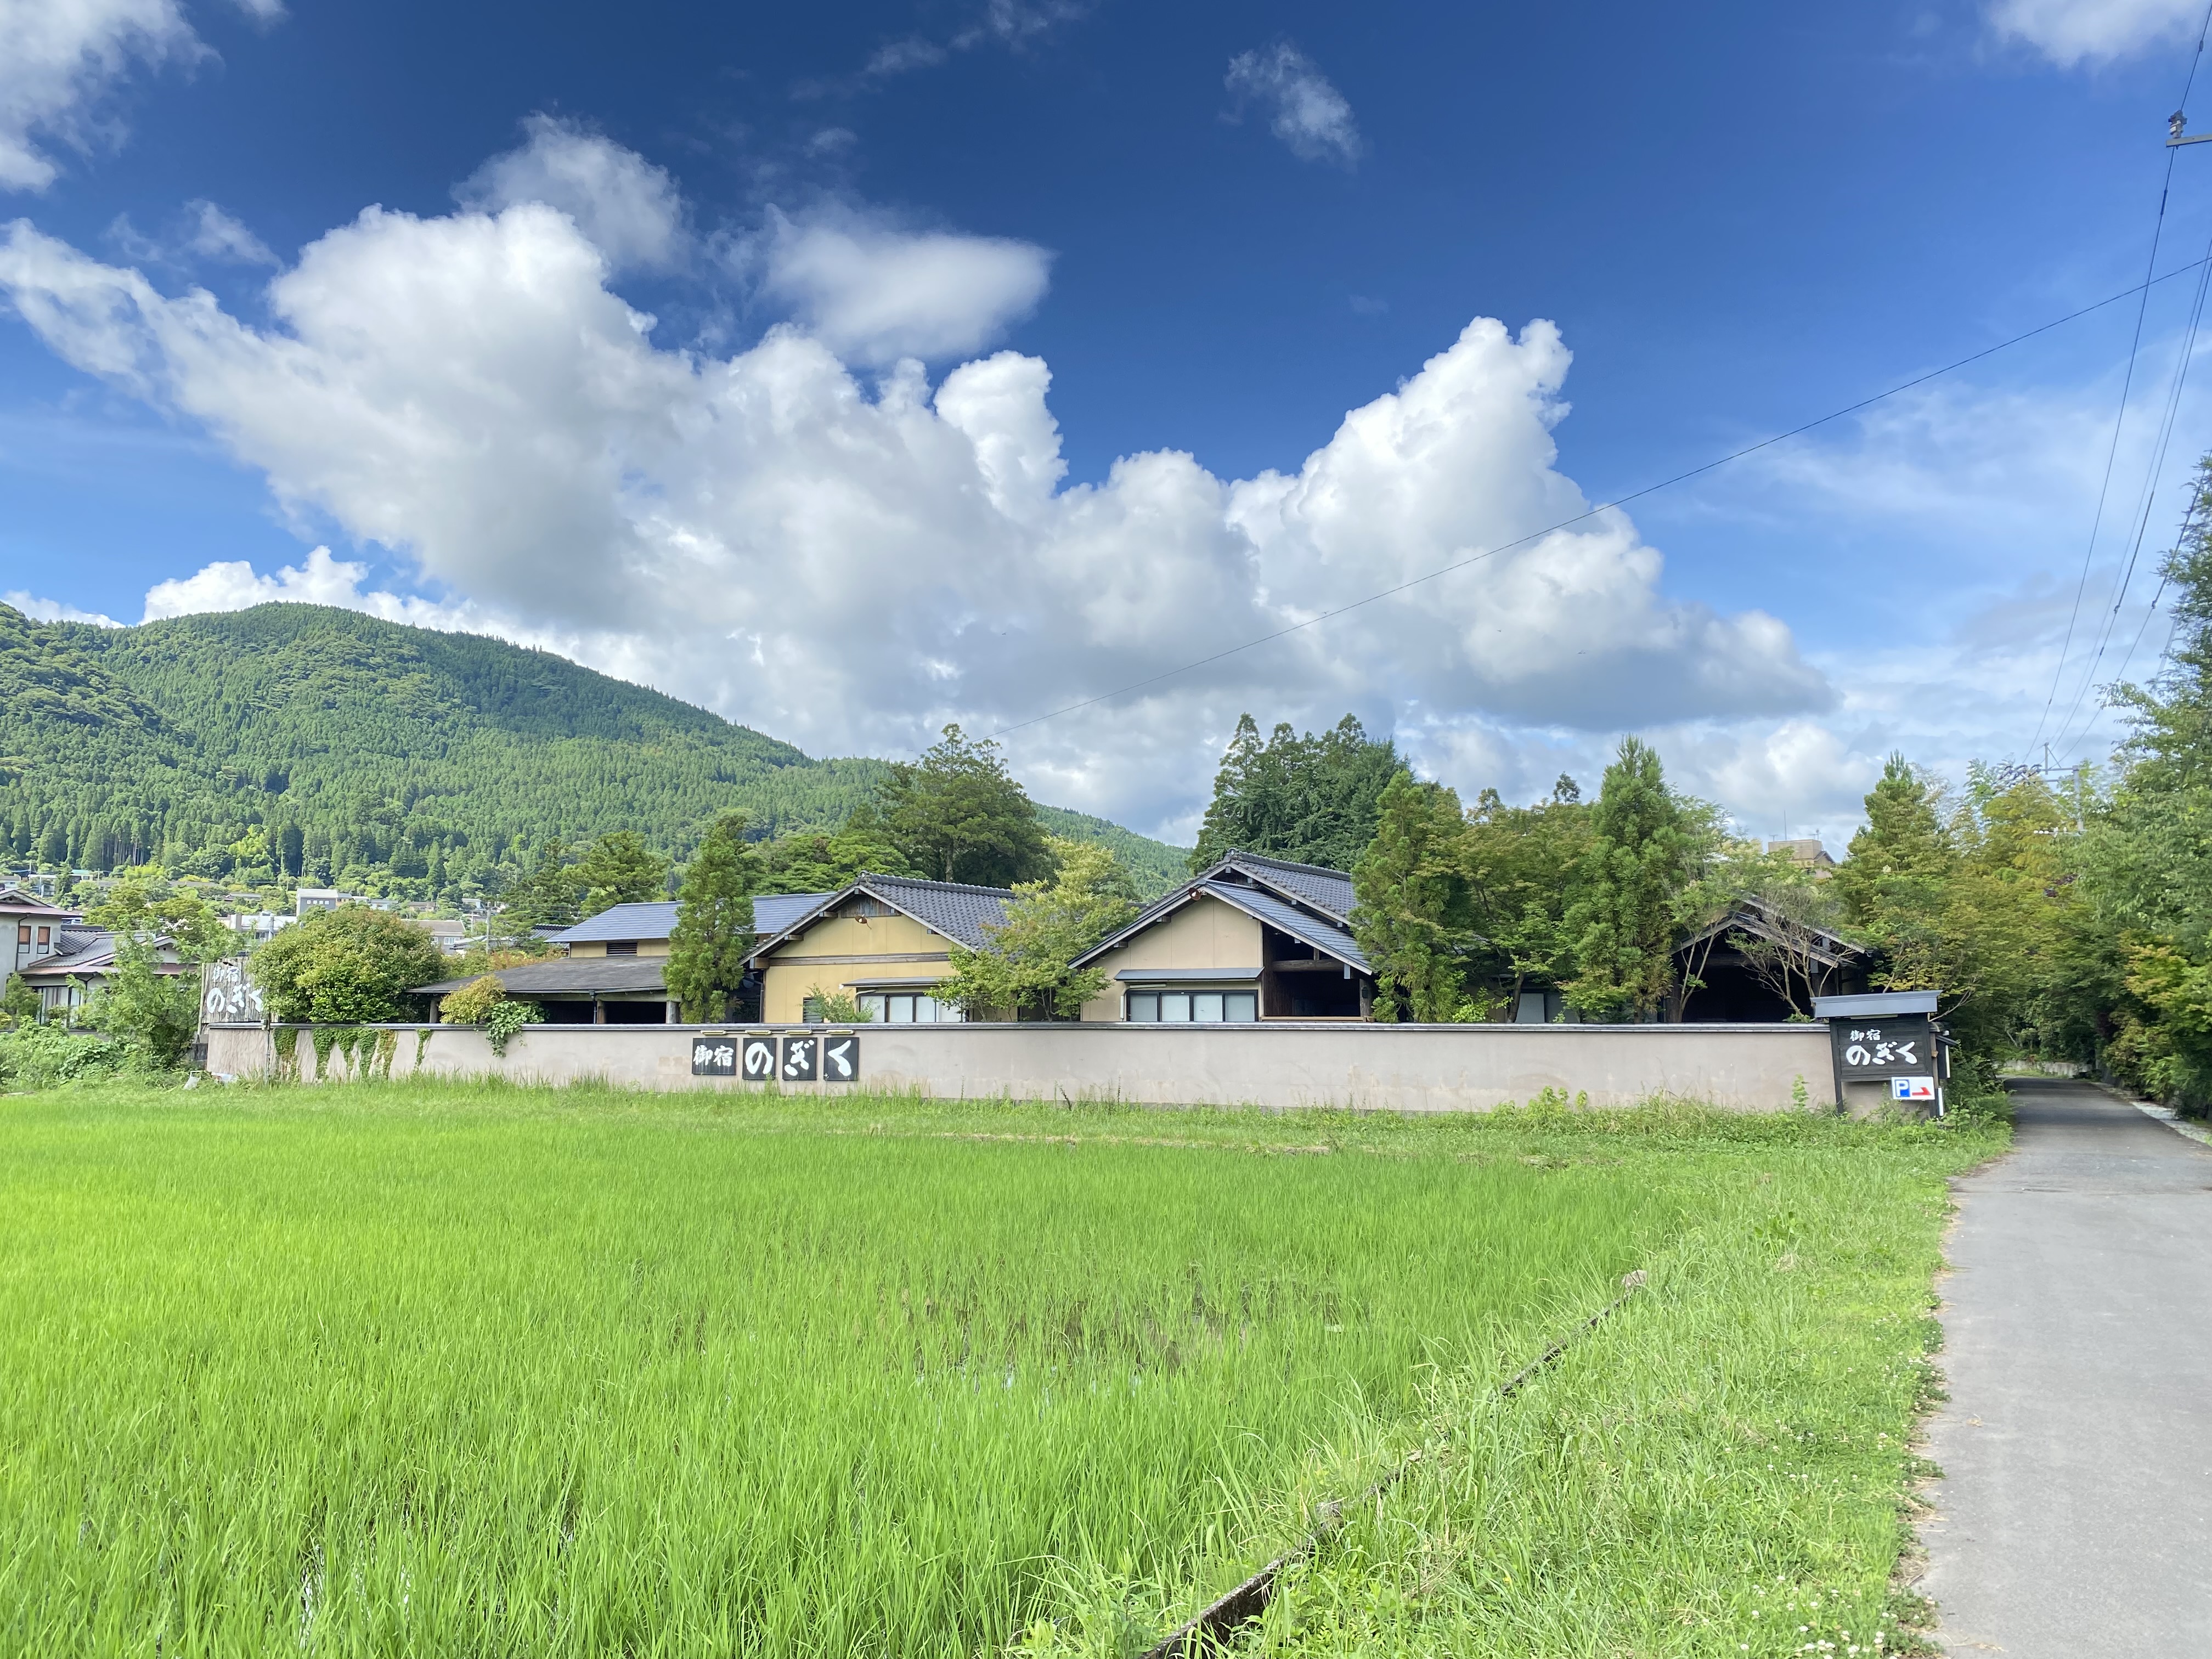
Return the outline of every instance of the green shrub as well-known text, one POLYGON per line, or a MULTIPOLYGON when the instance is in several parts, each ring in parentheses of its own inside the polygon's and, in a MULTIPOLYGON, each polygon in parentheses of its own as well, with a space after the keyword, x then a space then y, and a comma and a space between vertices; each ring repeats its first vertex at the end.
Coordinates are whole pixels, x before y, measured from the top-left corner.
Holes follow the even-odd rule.
POLYGON ((440 1003, 440 1016, 446 1023, 476 1025, 484 1024, 495 1009, 508 999, 504 987, 495 975, 487 974, 444 997, 440 1003))
POLYGON ((130 1055, 125 1044, 107 1036, 72 1031, 58 1024, 30 1024, 0 1033, 0 1082, 13 1089, 44 1089, 70 1082, 110 1078, 125 1071, 130 1055))

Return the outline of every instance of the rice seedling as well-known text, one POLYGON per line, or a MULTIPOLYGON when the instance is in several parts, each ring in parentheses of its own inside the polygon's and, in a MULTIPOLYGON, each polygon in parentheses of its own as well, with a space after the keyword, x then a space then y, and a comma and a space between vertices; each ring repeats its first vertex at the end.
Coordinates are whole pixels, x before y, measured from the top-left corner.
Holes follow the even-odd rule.
MULTIPOLYGON (((1720 1121, 1689 1110, 1572 1121, 1522 1113, 1481 1125, 1323 1116, 398 1085, 185 1095, 118 1089, 9 1099, 0 1115, 0 1648, 44 1654, 974 1654, 1020 1643, 1127 1647, 1296 1530, 1312 1495, 1396 1459, 1632 1267, 1709 1259, 1693 1241, 1757 1235, 1733 1195, 1749 1158, 1790 1168, 1860 1158, 1872 1210, 1905 1158, 1958 1162, 1964 1142, 1908 1153, 1840 1127, 1720 1121)), ((1328 1584, 1392 1584, 1409 1570, 1364 1531, 1314 1564, 1268 1640, 1317 1641, 1328 1584)), ((1735 1354, 1733 1279, 1707 1295, 1670 1290, 1695 1315, 1684 1334, 1735 1354)), ((1449 1490, 1413 1482, 1406 1515, 1466 1527, 1449 1490)), ((1791 1174, 1788 1191, 1810 1217, 1827 1189, 1791 1174)), ((1435 1479, 1476 1467, 1471 1438, 1435 1479)), ((1516 1524, 1567 1551, 1539 1513, 1516 1524)), ((1551 1522, 1588 1518, 1561 1490, 1551 1522)), ((1547 1478, 1593 1478, 1554 1456, 1547 1478)))

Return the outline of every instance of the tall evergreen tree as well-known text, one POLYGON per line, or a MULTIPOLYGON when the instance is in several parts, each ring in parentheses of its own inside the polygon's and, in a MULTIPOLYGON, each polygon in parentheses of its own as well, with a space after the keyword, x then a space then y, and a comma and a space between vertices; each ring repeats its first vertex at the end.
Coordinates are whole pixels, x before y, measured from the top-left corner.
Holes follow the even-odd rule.
POLYGON ((665 900, 669 861, 651 850, 640 832, 619 830, 599 837, 573 870, 573 880, 585 890, 583 914, 594 915, 616 904, 665 900))
POLYGON ((890 839, 912 866, 936 880, 1008 887, 1048 876, 1053 867, 1045 833, 1027 794, 1008 773, 996 743, 968 739, 957 724, 945 726, 940 741, 926 750, 917 763, 895 763, 882 793, 882 822, 890 839))
POLYGON ((1863 800, 1869 821, 1850 840, 1847 858, 1832 878, 1850 921, 1862 926, 1876 926, 1884 917, 1916 908, 1932 908, 1940 886, 1956 863, 1956 853, 1939 810, 1941 787, 1917 772, 1901 752, 1890 754, 1881 776, 1863 800))
POLYGON ((718 817, 684 874, 665 973, 665 987, 693 1021, 726 1018, 729 1001, 742 988, 746 960, 754 944, 751 897, 759 890, 764 872, 761 859, 746 837, 747 815, 734 811, 718 817))
POLYGON ((1376 971, 1377 993, 1372 1017, 1380 1021, 1455 1022, 1476 1018, 1480 1012, 1467 994, 1468 954, 1473 943, 1466 862, 1466 824, 1455 792, 1435 783, 1419 781, 1401 769, 1381 793, 1376 834, 1353 866, 1355 936, 1376 971))
POLYGON ((567 927, 581 920, 585 888, 564 841, 555 836, 540 842, 529 873, 509 887, 503 896, 502 920, 508 932, 523 935, 541 927, 567 927))
POLYGON ((1585 859, 1578 894, 1567 916, 1567 929, 1574 939, 1577 973, 1564 991, 1574 1006, 1602 1018, 1649 1018, 1658 1011, 1675 985, 1672 952, 1677 896, 1693 879, 1711 845, 1710 813, 1678 798, 1667 785, 1657 752, 1633 736, 1623 738, 1615 762, 1607 768, 1591 819, 1592 843, 1585 859))
POLYGON ((1382 793, 1401 768, 1393 742, 1370 738, 1358 719, 1349 714, 1325 733, 1299 735, 1289 723, 1278 724, 1264 744, 1250 714, 1243 714, 1224 758, 1190 864, 1195 872, 1234 849, 1350 871, 1375 835, 1382 793))

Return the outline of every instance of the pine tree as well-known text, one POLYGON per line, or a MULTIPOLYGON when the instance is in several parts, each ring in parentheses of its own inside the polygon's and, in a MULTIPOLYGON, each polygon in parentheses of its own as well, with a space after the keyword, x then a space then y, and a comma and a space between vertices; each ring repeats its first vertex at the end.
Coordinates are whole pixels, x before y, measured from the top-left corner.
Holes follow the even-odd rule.
POLYGON ((638 831, 619 830, 599 837, 573 870, 573 879, 586 890, 582 911, 586 916, 598 914, 616 904, 665 900, 670 862, 652 851, 638 831))
POLYGON ((682 1005, 686 1018, 696 1021, 727 1017, 727 1003, 742 988, 746 962, 754 944, 751 897, 759 890, 764 872, 759 855, 746 839, 747 815, 734 811, 719 816, 684 873, 665 980, 671 995, 682 1005))
POLYGON ((1381 793, 1376 835, 1353 866, 1355 936, 1376 972, 1378 990, 1372 1017, 1379 1021, 1458 1022, 1477 1018, 1478 1009, 1467 993, 1467 955, 1472 942, 1466 860, 1466 822, 1455 792, 1435 783, 1419 782, 1402 769, 1381 793))

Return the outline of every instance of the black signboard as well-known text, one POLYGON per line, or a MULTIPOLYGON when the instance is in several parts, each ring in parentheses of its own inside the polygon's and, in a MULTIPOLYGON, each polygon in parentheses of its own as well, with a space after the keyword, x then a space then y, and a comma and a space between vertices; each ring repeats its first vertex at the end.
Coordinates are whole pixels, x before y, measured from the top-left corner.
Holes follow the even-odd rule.
POLYGON ((693 1076, 726 1077, 736 1075, 738 1046, 736 1038, 720 1033, 708 1033, 693 1037, 691 1051, 691 1073, 693 1076))
POLYGON ((1910 1016, 1864 1019, 1839 1018, 1830 1020, 1838 1080, 1844 1082, 1881 1080, 1899 1076, 1933 1076, 1938 1070, 1936 1036, 1928 1016, 1910 1016))
POLYGON ((764 1083, 775 1080, 778 1066, 776 1043, 773 1037, 764 1034, 750 1035, 744 1039, 740 1051, 741 1076, 748 1082, 764 1083))
POLYGON ((781 1063, 777 1074, 782 1082, 811 1082, 816 1080, 820 1039, 814 1036, 785 1036, 781 1042, 781 1063))
POLYGON ((855 1033, 826 1035, 822 1040, 819 1070, 822 1080, 828 1083, 849 1083, 856 1081, 859 1078, 860 1039, 855 1033))

